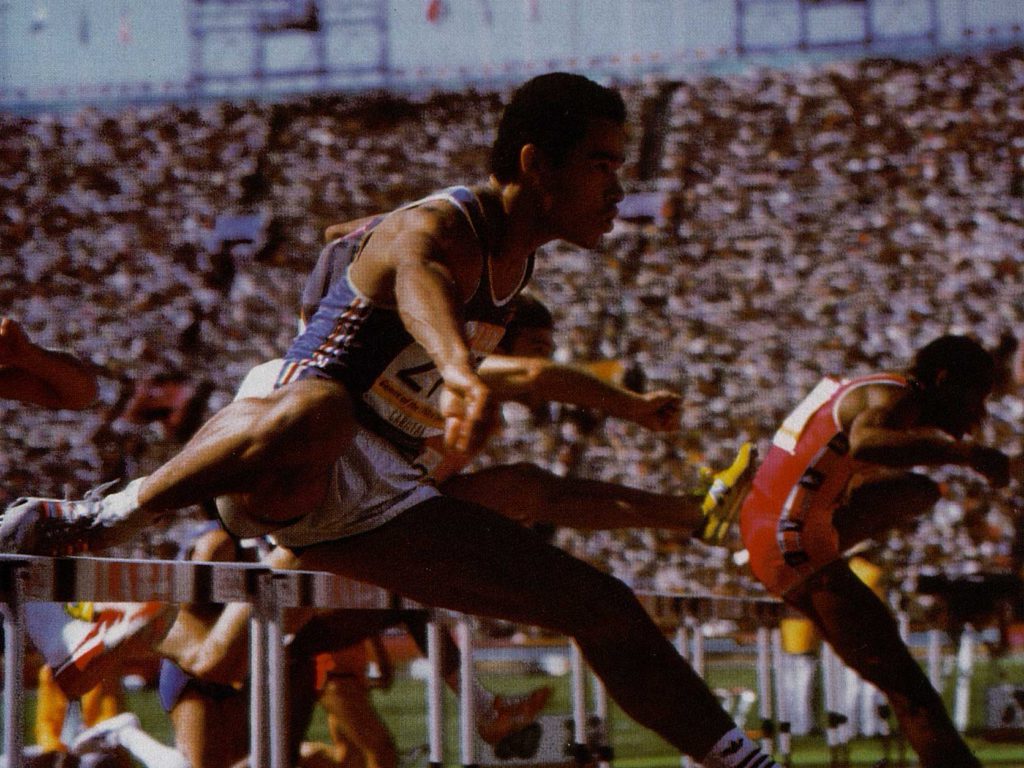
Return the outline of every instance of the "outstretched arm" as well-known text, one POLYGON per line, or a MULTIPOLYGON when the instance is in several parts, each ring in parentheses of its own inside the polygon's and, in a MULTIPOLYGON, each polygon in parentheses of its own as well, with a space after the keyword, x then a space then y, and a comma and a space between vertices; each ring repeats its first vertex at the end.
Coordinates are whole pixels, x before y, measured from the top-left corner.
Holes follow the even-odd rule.
POLYGON ((492 355, 485 359, 477 372, 498 400, 514 400, 531 406, 544 402, 560 402, 601 411, 608 415, 630 421, 655 431, 672 431, 678 429, 681 406, 681 397, 665 390, 644 394, 637 393, 601 379, 583 368, 554 362, 543 358, 530 358, 492 355))
POLYGON ((487 387, 475 372, 469 346, 463 330, 462 307, 478 283, 482 272, 482 255, 478 241, 459 212, 447 205, 424 206, 393 213, 379 225, 349 271, 349 277, 357 288, 376 303, 396 309, 406 329, 431 358, 444 384, 441 402, 446 444, 462 452, 470 451, 485 438, 491 396, 487 387))
POLYGON ((12 399, 53 409, 64 408, 78 410, 87 408, 97 397, 97 385, 95 376, 87 365, 69 353, 44 348, 32 342, 17 321, 9 317, 1 317, 0 322, 0 398, 12 399))
POLYGON ((891 467, 959 465, 968 467, 987 478, 992 485, 997 487, 1006 486, 1010 477, 1010 465, 1008 457, 1001 451, 978 443, 969 438, 958 439, 933 426, 901 426, 893 417, 897 404, 889 393, 873 394, 872 401, 852 419, 849 430, 851 455, 856 459, 891 467))

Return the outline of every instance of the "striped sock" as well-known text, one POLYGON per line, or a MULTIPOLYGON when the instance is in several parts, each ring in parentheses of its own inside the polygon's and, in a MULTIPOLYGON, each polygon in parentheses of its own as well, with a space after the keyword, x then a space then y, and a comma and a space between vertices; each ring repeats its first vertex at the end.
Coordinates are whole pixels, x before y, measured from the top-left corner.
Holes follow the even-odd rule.
POLYGON ((740 728, 735 728, 722 736, 705 757, 699 761, 706 768, 778 768, 777 764, 770 755, 764 753, 760 746, 748 738, 740 728))

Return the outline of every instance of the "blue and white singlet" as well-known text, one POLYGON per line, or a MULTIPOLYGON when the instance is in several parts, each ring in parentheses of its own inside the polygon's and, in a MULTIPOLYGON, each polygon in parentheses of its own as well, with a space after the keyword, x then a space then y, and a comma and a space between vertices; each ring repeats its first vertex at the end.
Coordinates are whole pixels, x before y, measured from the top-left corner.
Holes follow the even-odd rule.
MULTIPOLYGON (((347 271, 379 223, 386 217, 380 216, 325 248, 303 294, 303 306, 307 315, 316 307, 304 331, 291 343, 276 386, 310 376, 336 379, 346 386, 357 405, 357 416, 364 426, 393 443, 408 460, 416 462, 426 439, 443 433, 444 422, 438 406, 442 381, 434 362, 406 330, 396 310, 374 304, 351 284, 347 271)), ((402 210, 436 201, 447 201, 462 211, 479 241, 483 258, 481 277, 476 289, 463 308, 465 334, 476 365, 497 346, 511 315, 510 300, 526 285, 532 273, 533 257, 529 259, 517 287, 507 297, 494 296, 491 273, 492 245, 488 240, 481 200, 467 187, 452 187, 405 206, 402 210)))

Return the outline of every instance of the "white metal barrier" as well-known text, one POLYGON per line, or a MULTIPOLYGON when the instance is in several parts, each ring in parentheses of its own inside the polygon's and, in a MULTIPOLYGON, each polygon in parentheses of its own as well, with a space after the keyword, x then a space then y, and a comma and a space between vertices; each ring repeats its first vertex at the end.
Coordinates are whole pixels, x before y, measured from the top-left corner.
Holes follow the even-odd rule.
MULTIPOLYGON (((27 602, 69 602, 81 600, 130 602, 207 603, 249 602, 254 606, 251 628, 251 757, 253 768, 286 768, 288 747, 284 707, 269 704, 286 700, 282 613, 285 608, 312 607, 374 611, 408 616, 409 611, 422 611, 428 620, 428 648, 427 729, 430 766, 438 768, 443 764, 443 689, 440 626, 432 609, 406 601, 378 587, 327 573, 273 570, 259 564, 123 559, 86 557, 50 558, 0 554, 0 595, 4 632, 3 751, 11 768, 22 766, 23 669, 25 636, 24 607, 27 602)), ((701 676, 705 671, 705 637, 700 627, 713 619, 744 617, 756 622, 756 692, 764 747, 789 764, 791 748, 779 626, 783 604, 774 598, 669 594, 639 589, 638 596, 672 601, 679 616, 677 646, 701 676)), ((569 647, 573 702, 571 742, 566 745, 566 761, 594 760, 599 765, 611 765, 605 690, 596 679, 592 684, 594 717, 587 714, 587 679, 582 656, 574 644, 569 647), (601 741, 595 751, 590 725, 599 729, 601 741)), ((462 651, 459 750, 463 766, 477 766, 473 696, 469 690, 473 666, 473 636, 468 618, 457 619, 457 634, 462 651)), ((842 670, 830 667, 831 653, 823 652, 830 746, 834 758, 845 758, 849 736, 841 717, 831 720, 840 708, 830 684, 842 670)))
MULTIPOLYGON (((4 604, 4 750, 9 768, 22 766, 22 729, 24 696, 22 681, 25 635, 24 606, 27 601, 64 602, 79 600, 138 602, 153 600, 174 603, 214 603, 247 602, 254 606, 251 628, 251 756, 253 768, 286 768, 287 748, 284 707, 270 707, 270 702, 284 701, 285 689, 281 615, 283 608, 308 606, 391 612, 427 609, 397 599, 391 593, 374 586, 330 574, 299 571, 277 571, 255 564, 75 557, 57 559, 14 555, 0 555, 0 599, 4 604)), ((439 739, 442 729, 432 721, 442 716, 439 709, 428 712, 430 737, 439 739)), ((431 744, 431 759, 442 753, 440 744, 431 744)))

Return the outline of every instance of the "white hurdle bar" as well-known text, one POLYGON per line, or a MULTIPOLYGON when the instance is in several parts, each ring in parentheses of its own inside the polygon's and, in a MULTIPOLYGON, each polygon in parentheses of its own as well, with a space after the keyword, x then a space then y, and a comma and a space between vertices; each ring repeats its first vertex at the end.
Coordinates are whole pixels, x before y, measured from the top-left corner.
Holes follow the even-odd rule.
MULTIPOLYGON (((157 601, 176 604, 249 602, 254 605, 251 639, 251 752, 252 768, 287 768, 287 744, 284 706, 271 706, 271 702, 283 702, 285 670, 281 628, 281 609, 293 607, 314 607, 390 612, 428 609, 397 599, 393 594, 378 587, 327 573, 273 570, 259 564, 78 557, 52 558, 0 554, 0 601, 4 602, 3 619, 4 643, 3 746, 8 768, 21 768, 23 705, 22 669, 25 639, 24 604, 28 602, 70 602, 80 600, 127 602, 157 601)), ((442 717, 439 710, 428 712, 431 755, 441 755, 442 746, 433 742, 444 730, 431 720, 442 717)))

